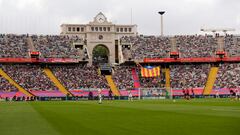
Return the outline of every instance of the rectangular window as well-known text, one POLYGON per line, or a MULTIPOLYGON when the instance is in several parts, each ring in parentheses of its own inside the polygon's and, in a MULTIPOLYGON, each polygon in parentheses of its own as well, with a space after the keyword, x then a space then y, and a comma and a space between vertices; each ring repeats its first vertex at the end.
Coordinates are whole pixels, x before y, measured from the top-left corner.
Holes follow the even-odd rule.
POLYGON ((78 28, 77 26, 77 32, 81 31, 80 30, 79 26, 78 28))
POLYGON ((73 27, 73 31, 75 32, 75 27, 73 27))
POLYGON ((102 31, 102 27, 99 27, 99 30, 102 31))
POLYGON ((94 31, 94 27, 91 27, 91 30, 94 31))
POLYGON ((120 28, 120 32, 123 32, 123 28, 120 28))
POLYGON ((117 32, 119 32, 119 28, 117 28, 117 32))
POLYGON ((95 27, 95 31, 98 31, 98 27, 95 27))
POLYGON ((109 32, 111 30, 109 26, 108 29, 109 32))
POLYGON ((103 31, 106 31, 106 27, 103 27, 103 31))
POLYGON ((124 31, 127 32, 127 28, 125 28, 124 31))
POLYGON ((71 32, 71 27, 68 27, 68 31, 71 32))
POLYGON ((84 32, 84 27, 81 27, 81 32, 84 32))
POLYGON ((129 28, 129 32, 132 32, 132 28, 129 28))

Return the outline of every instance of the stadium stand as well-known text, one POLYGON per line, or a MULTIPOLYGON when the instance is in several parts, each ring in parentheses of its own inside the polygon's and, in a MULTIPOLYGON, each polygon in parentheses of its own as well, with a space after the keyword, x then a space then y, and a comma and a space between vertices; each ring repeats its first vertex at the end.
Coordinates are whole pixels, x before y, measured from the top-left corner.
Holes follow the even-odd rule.
POLYGON ((80 42, 83 40, 77 37, 59 36, 55 35, 47 36, 40 36, 34 35, 30 37, 32 37, 33 43, 34 44, 37 51, 41 52, 41 56, 45 58, 49 57, 58 58, 80 58, 78 50, 74 48, 73 43, 76 42, 80 42))
POLYGON ((207 80, 208 74, 210 69, 210 65, 208 64, 202 64, 198 65, 174 65, 170 66, 171 74, 170 72, 171 78, 171 87, 175 89, 177 88, 181 89, 194 88, 202 88, 204 87, 207 80))
POLYGON ((171 47, 170 43, 170 39, 168 37, 164 37, 146 36, 138 36, 136 37, 125 37, 121 38, 121 42, 126 43, 130 43, 132 46, 131 51, 126 51, 129 49, 123 49, 123 51, 124 57, 128 57, 129 55, 136 60, 140 60, 144 58, 165 58, 169 56, 170 48, 171 47), (129 54, 130 53, 132 54, 129 54))
POLYGON ((240 88, 240 64, 238 63, 223 63, 225 64, 221 64, 218 72, 217 78, 215 82, 215 88, 240 88))
POLYGON ((3 65, 2 67, 5 72, 21 86, 27 90, 57 90, 57 89, 54 85, 44 73, 40 66, 38 65, 28 65, 24 64, 26 65, 3 65))
POLYGON ((18 89, 9 83, 6 79, 1 76, 0 77, 0 92, 17 92, 18 90, 18 89))
MULTIPOLYGON (((180 64, 170 63, 170 76, 166 76, 162 70, 160 77, 154 77, 145 78, 140 76, 140 68, 136 66, 127 66, 129 65, 116 66, 113 71, 112 78, 120 93, 125 93, 127 96, 126 90, 137 88, 150 88, 169 87, 169 85, 174 89, 180 91, 174 91, 181 94, 180 89, 195 88, 197 93, 201 93, 206 84, 209 73, 211 68, 210 64, 201 64, 197 63, 193 64, 180 64), (166 77, 171 80, 166 82, 166 77)), ((40 52, 42 58, 79 58, 81 54, 78 49, 75 48, 73 44, 79 42, 83 42, 83 39, 73 36, 72 37, 55 35, 47 35, 43 36, 33 35, 32 36, 24 35, 0 34, 0 58, 29 58, 29 50, 38 51, 40 52)), ((76 90, 87 90, 100 88, 108 91, 110 88, 108 83, 104 75, 100 75, 96 66, 88 66, 85 64, 77 64, 71 65, 67 64, 61 65, 49 65, 45 63, 53 73, 59 81, 66 89, 71 91, 76 90)), ((64 96, 64 94, 59 93, 59 89, 55 85, 46 75, 43 71, 43 67, 39 65, 25 64, 4 64, 0 66, 13 80, 25 89, 34 93, 37 95, 55 95, 53 94, 64 96), (40 92, 45 90, 45 94, 40 92)), ((170 42, 170 37, 142 36, 135 37, 121 37, 122 50, 125 60, 133 59, 136 60, 142 60, 145 58, 169 58, 169 53, 171 50, 172 46, 170 42)), ((202 58, 216 57, 215 53, 217 52, 218 46, 216 37, 207 35, 203 36, 197 35, 184 35, 182 36, 174 36, 176 40, 176 48, 179 53, 181 58, 195 58, 204 57, 202 58)), ((216 80, 214 85, 214 89, 220 89, 226 93, 227 89, 236 88, 240 88, 240 63, 225 63, 220 64, 216 80)), ((240 37, 229 35, 224 38, 224 51, 226 51, 228 57, 240 56, 240 37)), ((18 91, 15 86, 10 85, 7 80, 0 76, 0 92, 14 92, 18 91)), ((75 91, 76 95, 80 93, 75 91)))
POLYGON ((197 36, 193 35, 195 36, 176 36, 177 40, 176 39, 177 43, 178 51, 180 52, 181 56, 181 57, 186 58, 203 57, 214 57, 217 49, 216 39, 211 36, 200 36, 202 35, 197 36))
MULTIPOLYGON (((4 72, 2 68, 0 68, 0 73, 1 77, 2 77, 8 81, 9 83, 10 84, 18 89, 18 92, 15 92, 17 95, 30 96, 32 96, 32 94, 22 87, 16 82, 15 83, 15 79, 14 81, 5 71, 4 72)), ((5 95, 7 95, 10 93, 5 93, 5 95)), ((10 92, 13 93, 14 93, 14 92, 10 92)))
POLYGON ((232 57, 236 56, 240 56, 240 37, 236 37, 231 35, 227 36, 225 38, 225 50, 228 54, 228 55, 232 57))
POLYGON ((109 87, 106 80, 104 76, 98 74, 98 68, 94 66, 80 65, 68 65, 64 66, 50 66, 50 68, 53 72, 54 74, 59 80, 68 90, 81 89, 98 88, 102 88, 109 89, 109 87))
POLYGON ((117 86, 119 90, 133 89, 134 88, 133 84, 134 84, 132 76, 132 67, 128 66, 117 66, 119 67, 115 67, 114 72, 113 79, 117 86))
MULTIPOLYGON (((29 56, 28 51, 36 49, 36 50, 41 52, 41 56, 46 58, 50 57, 55 58, 79 58, 80 56, 79 50, 74 48, 73 43, 83 42, 83 39, 73 36, 72 37, 55 35, 48 35, 44 36, 38 35, 34 35, 30 36, 32 40, 33 47, 29 47, 27 44, 28 39, 28 35, 0 34, 0 46, 1 50, 0 57, 7 58, 26 58, 29 56)), ((131 46, 123 47, 123 54, 125 58, 133 58, 137 60, 145 58, 165 58, 169 57, 169 53, 171 49, 170 38, 168 37, 142 36, 138 36, 136 37, 122 37, 121 40, 122 44, 127 44, 131 46)), ((185 36, 175 36, 178 50, 183 58, 206 57, 214 57, 217 49, 217 42, 215 37, 207 35, 206 36, 196 35, 189 35, 185 36)), ((225 45, 224 50, 231 56, 240 56, 240 37, 230 35, 225 37, 225 45)))
POLYGON ((0 34, 0 58, 27 58, 28 56, 28 49, 26 41, 27 37, 27 35, 16 35, 10 34, 4 35, 6 34, 0 34))

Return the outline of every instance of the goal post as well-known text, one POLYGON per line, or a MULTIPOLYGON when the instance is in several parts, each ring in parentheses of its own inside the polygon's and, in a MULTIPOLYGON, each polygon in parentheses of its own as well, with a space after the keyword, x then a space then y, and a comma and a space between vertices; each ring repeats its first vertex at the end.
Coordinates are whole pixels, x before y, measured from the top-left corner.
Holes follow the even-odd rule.
POLYGON ((171 95, 166 88, 139 88, 139 92, 138 96, 139 100, 142 99, 166 99, 171 97, 171 95))

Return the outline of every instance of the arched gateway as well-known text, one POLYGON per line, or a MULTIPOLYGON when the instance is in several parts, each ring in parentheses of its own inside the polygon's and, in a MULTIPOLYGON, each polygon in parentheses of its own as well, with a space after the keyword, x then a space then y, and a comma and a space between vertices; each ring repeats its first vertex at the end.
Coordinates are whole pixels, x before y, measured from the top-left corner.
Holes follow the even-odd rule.
POLYGON ((106 46, 102 44, 98 44, 100 45, 96 45, 93 49, 92 54, 92 62, 94 65, 106 63, 109 63, 109 56, 110 52, 107 46, 106 46))

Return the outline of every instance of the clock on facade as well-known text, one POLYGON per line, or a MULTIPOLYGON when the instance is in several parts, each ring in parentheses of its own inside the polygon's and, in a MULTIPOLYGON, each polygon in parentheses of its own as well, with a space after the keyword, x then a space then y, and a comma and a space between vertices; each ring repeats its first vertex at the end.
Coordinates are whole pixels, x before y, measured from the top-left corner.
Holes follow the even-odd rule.
POLYGON ((106 19, 104 15, 100 14, 96 17, 96 20, 100 23, 102 23, 106 21, 106 19))
POLYGON ((103 39, 103 35, 99 35, 99 40, 102 40, 103 39))

